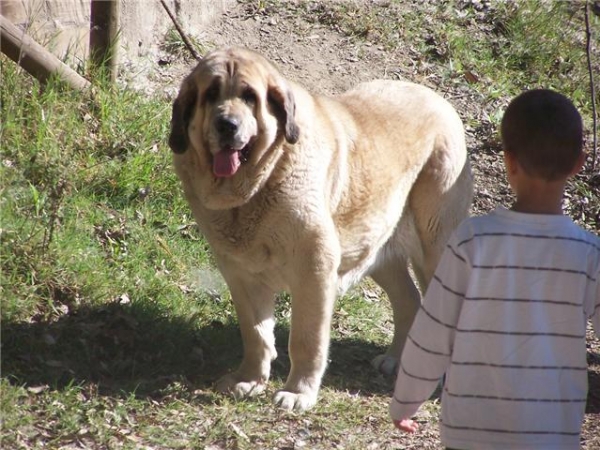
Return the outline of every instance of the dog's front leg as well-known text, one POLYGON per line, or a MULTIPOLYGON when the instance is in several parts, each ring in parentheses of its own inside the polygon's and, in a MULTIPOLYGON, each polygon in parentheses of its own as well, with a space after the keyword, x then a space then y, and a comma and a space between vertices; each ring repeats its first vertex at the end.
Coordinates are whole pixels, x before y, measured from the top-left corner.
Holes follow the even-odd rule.
POLYGON ((270 375, 271 361, 276 358, 274 331, 274 291, 254 280, 248 280, 228 274, 224 274, 230 290, 239 322, 243 344, 243 359, 238 369, 234 372, 223 376, 217 383, 217 391, 233 394, 237 398, 243 398, 257 395, 264 391, 270 375))
POLYGON ((274 394, 274 402, 283 409, 301 411, 307 410, 315 404, 327 362, 330 337, 331 320, 337 291, 337 267, 336 260, 331 254, 327 258, 323 254, 303 260, 305 266, 297 268, 299 276, 295 285, 291 285, 292 303, 292 310, 289 347, 289 354, 291 362, 291 369, 284 388, 274 394))

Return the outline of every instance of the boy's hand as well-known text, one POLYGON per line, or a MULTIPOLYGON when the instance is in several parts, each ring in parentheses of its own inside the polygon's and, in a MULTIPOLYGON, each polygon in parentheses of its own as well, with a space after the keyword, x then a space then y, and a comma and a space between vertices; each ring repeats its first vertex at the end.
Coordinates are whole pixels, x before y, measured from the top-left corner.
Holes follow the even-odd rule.
POLYGON ((394 420, 394 426, 404 432, 413 433, 417 431, 419 427, 419 425, 414 421, 410 419, 405 419, 401 420, 394 420))

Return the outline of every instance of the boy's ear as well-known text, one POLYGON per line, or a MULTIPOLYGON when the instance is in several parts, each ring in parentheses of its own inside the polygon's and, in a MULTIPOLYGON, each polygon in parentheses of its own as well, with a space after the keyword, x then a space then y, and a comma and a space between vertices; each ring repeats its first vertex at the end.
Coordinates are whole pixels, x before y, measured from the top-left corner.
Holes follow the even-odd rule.
POLYGON ((514 172, 517 168, 518 161, 514 154, 505 150, 503 152, 504 159, 504 163, 506 168, 506 172, 509 173, 514 173, 514 172))
POLYGON ((580 154, 569 176, 573 176, 580 172, 584 165, 587 157, 587 153, 585 151, 580 154))

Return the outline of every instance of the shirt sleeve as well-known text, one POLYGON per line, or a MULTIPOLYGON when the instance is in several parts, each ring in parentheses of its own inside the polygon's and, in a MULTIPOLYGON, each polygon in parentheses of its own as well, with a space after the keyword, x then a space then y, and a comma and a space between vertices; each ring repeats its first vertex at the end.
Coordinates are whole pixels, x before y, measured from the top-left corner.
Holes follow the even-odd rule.
POLYGON ((427 401, 438 385, 450 362, 455 332, 466 289, 470 268, 467 256, 461 250, 456 234, 450 240, 441 258, 433 278, 430 283, 409 333, 401 357, 393 396, 390 407, 390 413, 393 420, 400 420, 412 417, 422 404, 427 401))
POLYGON ((595 290, 593 294, 594 301, 592 305, 592 312, 590 318, 594 330, 597 337, 600 338, 600 271, 596 274, 595 283, 595 290))

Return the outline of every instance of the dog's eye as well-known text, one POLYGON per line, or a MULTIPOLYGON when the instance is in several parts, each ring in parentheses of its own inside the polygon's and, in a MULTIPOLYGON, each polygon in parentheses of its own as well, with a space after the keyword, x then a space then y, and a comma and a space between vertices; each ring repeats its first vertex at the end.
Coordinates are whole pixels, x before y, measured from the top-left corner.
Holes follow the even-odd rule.
POLYGON ((256 94, 252 89, 248 88, 243 91, 241 95, 241 99, 245 102, 249 104, 255 104, 257 100, 257 98, 256 94))
POLYGON ((218 98, 219 92, 219 86, 215 84, 214 84, 206 90, 204 96, 204 101, 207 102, 214 102, 218 98))

